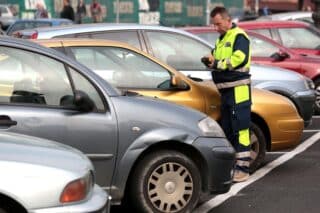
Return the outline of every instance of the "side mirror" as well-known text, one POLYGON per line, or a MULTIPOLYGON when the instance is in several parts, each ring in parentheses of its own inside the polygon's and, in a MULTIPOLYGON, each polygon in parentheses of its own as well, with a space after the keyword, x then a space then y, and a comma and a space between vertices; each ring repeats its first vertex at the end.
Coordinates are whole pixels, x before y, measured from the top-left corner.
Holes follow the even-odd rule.
POLYGON ((274 61, 282 61, 286 59, 287 58, 289 58, 289 54, 286 52, 281 51, 273 53, 270 57, 273 58, 274 61))
POLYGON ((172 86, 177 89, 181 89, 183 90, 188 88, 188 85, 184 82, 180 76, 173 75, 171 78, 171 86, 172 86))
POLYGON ((75 93, 74 99, 74 103, 78 110, 82 111, 83 112, 88 112, 92 111, 97 108, 96 107, 93 101, 85 92, 78 90, 76 90, 75 93))

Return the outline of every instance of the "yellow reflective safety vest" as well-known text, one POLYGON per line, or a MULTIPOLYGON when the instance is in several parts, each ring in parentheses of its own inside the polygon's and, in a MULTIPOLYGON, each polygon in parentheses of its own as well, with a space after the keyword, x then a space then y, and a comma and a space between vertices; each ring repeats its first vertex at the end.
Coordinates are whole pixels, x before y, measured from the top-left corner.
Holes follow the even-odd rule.
POLYGON ((220 38, 217 39, 213 53, 215 60, 218 60, 217 66, 217 70, 213 71, 212 74, 213 79, 219 89, 226 88, 234 87, 240 85, 245 85, 250 83, 250 76, 249 71, 251 59, 251 52, 249 46, 249 52, 245 54, 242 50, 237 50, 233 51, 234 46, 237 35, 242 34, 245 38, 249 39, 246 33, 241 29, 237 27, 234 27, 229 30, 226 33, 220 41, 220 38), (246 54, 248 54, 248 60, 246 64, 242 65, 246 58, 246 54))

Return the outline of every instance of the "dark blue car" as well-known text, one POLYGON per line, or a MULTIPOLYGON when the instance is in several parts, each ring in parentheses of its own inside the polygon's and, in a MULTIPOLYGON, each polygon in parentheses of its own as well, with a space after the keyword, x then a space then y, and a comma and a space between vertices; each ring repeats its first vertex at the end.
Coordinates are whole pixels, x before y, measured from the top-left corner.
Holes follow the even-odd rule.
POLYGON ((69 25, 74 23, 72 21, 68 19, 63 19, 57 18, 55 19, 23 19, 17 20, 8 27, 6 34, 10 36, 16 31, 25 29, 29 29, 41 27, 46 27, 64 25, 69 25))

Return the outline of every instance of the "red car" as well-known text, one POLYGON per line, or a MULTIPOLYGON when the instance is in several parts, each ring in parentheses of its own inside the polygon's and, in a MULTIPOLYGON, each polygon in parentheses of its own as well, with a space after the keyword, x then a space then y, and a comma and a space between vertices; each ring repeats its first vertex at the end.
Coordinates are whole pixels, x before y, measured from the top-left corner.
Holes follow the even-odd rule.
MULTIPOLYGON (((276 66, 296 71, 312 79, 315 84, 316 93, 320 94, 320 57, 302 55, 296 52, 281 45, 273 40, 255 32, 247 31, 248 34, 251 40, 252 62, 268 65, 276 66)), ((202 38, 208 41, 214 47, 215 42, 219 35, 212 26, 207 26, 203 27, 186 27, 182 29, 197 35, 202 38)))
POLYGON ((286 47, 291 49, 300 54, 320 55, 320 31, 313 26, 309 24, 304 22, 292 21, 249 21, 245 22, 239 22, 238 26, 244 29, 250 30, 261 34, 272 39, 286 47))

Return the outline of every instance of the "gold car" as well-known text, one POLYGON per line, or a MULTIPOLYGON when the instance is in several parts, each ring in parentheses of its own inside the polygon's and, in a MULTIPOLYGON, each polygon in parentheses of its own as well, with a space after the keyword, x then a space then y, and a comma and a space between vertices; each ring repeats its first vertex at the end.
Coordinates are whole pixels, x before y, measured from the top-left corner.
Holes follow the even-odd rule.
MULTIPOLYGON (((145 96, 149 96, 166 100, 190 107, 203 112, 218 120, 220 113, 220 96, 218 91, 212 81, 203 82, 199 80, 191 79, 155 58, 137 49, 126 44, 114 41, 98 40, 76 40, 61 39, 57 40, 34 40, 41 44, 58 50, 77 60, 90 68, 111 84, 120 89, 134 91, 145 96)), ((287 98, 268 91, 252 88, 252 110, 251 147, 253 160, 251 164, 251 170, 254 171, 262 162, 264 158, 266 150, 271 151, 293 147, 299 143, 303 128, 303 121, 300 117, 294 105, 287 98)))

